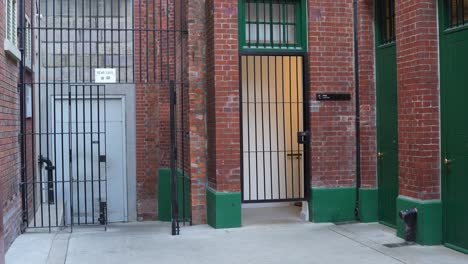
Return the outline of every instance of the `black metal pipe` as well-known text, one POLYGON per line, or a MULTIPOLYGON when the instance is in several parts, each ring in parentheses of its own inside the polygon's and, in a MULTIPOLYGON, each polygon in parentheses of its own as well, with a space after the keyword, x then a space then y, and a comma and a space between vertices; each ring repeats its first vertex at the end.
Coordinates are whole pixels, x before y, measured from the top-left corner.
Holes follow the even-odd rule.
POLYGON ((353 12, 354 50, 354 63, 355 85, 355 118, 356 140, 356 195, 355 214, 356 220, 359 220, 359 207, 360 199, 361 177, 361 150, 360 133, 361 135, 360 126, 360 102, 359 95, 360 97, 359 88, 359 57, 358 34, 358 0, 353 0, 353 12))
POLYGON ((170 137, 171 153, 170 165, 171 173, 171 205, 172 235, 179 235, 180 228, 179 225, 178 209, 177 190, 176 160, 177 158, 176 140, 175 121, 175 111, 176 99, 175 82, 170 80, 170 102, 171 106, 170 113, 170 129, 171 133, 170 137))
POLYGON ((25 65, 25 39, 26 35, 25 28, 25 0, 21 0, 19 4, 19 16, 20 14, 18 33, 20 37, 19 40, 19 49, 21 53, 21 61, 19 64, 19 78, 18 89, 20 100, 20 133, 18 139, 20 144, 21 154, 20 162, 21 184, 22 206, 22 213, 23 211, 22 220, 23 221, 22 232, 27 227, 28 223, 28 218, 27 191, 27 183, 26 170, 25 168, 26 164, 26 160, 25 155, 26 155, 25 132, 25 91, 25 65))
MULTIPOLYGON (((39 158, 38 162, 39 162, 41 169, 44 162, 46 165, 45 169, 47 172, 47 183, 48 203, 49 205, 55 203, 55 195, 54 180, 53 173, 55 169, 51 160, 40 155, 39 158)), ((49 222, 50 224, 50 220, 49 218, 49 222)))

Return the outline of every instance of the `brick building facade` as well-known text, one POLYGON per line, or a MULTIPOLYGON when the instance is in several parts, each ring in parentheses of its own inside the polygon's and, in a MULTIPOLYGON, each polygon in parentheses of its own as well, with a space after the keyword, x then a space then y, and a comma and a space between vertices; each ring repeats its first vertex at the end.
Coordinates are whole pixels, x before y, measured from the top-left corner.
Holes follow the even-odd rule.
MULTIPOLYGON (((134 5, 134 51, 135 133, 135 170, 127 176, 135 178, 135 214, 138 220, 170 220, 168 181, 171 157, 170 132, 170 80, 175 80, 179 106, 183 101, 186 107, 179 112, 181 120, 178 167, 189 180, 188 204, 190 219, 194 224, 208 224, 216 228, 242 227, 242 203, 303 201, 303 210, 308 210, 310 222, 339 222, 357 219, 363 222, 380 222, 395 228, 398 235, 403 237, 404 225, 397 215, 400 210, 414 207, 418 209, 417 242, 424 245, 443 244, 464 252, 468 249, 467 234, 459 238, 450 227, 450 222, 465 233, 467 216, 453 211, 466 209, 453 197, 466 198, 456 186, 465 184, 463 169, 456 161, 463 159, 463 152, 455 147, 466 140, 460 136, 467 131, 450 118, 450 102, 456 98, 451 91, 465 85, 464 73, 456 57, 467 58, 463 51, 468 11, 459 9, 468 1, 420 0, 412 1, 394 0, 323 1, 315 0, 275 1, 237 1, 215 0, 179 1, 153 1, 135 0, 134 5), (182 28, 180 37, 146 32, 162 28, 173 31, 182 28), (283 99, 274 98, 270 92, 279 87, 283 90, 283 99), (168 20, 159 20, 151 10, 161 9, 168 20), (349 99, 325 100, 321 97, 337 94, 349 99), (303 145, 295 134, 308 131, 303 145), (289 132, 280 133, 278 127, 286 130, 287 120, 290 124, 289 132), (161 72, 168 67, 174 76, 161 72), (296 184, 288 175, 298 175, 296 184), (276 143, 283 137, 292 142, 276 143), (459 133, 452 133, 449 127, 456 127, 459 133), (297 157, 297 161, 289 161, 288 157, 297 157), (451 51, 458 47, 458 56, 451 51), (451 197, 447 192, 458 193, 451 197)), ((3 217, 5 244, 9 245, 18 233, 21 216, 21 195, 17 192, 19 181, 19 147, 16 135, 20 125, 17 85, 18 66, 0 48, 1 87, 0 108, 2 185, 3 217)), ((5 30, 0 26, 0 40, 5 30)))

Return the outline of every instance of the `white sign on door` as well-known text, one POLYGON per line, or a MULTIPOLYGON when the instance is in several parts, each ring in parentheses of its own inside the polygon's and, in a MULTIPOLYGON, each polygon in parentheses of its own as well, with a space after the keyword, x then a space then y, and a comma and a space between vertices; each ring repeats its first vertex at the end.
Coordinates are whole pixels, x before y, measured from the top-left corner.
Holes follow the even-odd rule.
POLYGON ((99 69, 95 69, 95 83, 116 83, 116 69, 105 68, 101 68, 99 69))

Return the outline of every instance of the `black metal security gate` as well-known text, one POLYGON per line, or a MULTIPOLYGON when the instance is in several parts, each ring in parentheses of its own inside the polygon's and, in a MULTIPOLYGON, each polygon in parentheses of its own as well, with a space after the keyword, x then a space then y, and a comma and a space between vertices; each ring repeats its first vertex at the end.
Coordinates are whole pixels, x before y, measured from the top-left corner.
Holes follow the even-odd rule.
POLYGON ((242 162, 242 199, 244 203, 295 201, 307 200, 308 194, 308 142, 309 135, 307 131, 307 94, 304 89, 307 79, 304 69, 307 69, 304 54, 283 54, 277 53, 263 54, 259 53, 250 55, 248 53, 240 57, 241 71, 241 96, 242 162))
MULTIPOLYGON (((175 150, 185 148, 186 124, 185 90, 186 70, 185 52, 186 39, 185 2, 181 0, 20 0, 18 37, 21 56, 19 89, 20 95, 21 132, 19 136, 21 147, 21 185, 23 216, 23 228, 47 228, 97 224, 105 226, 112 220, 112 201, 108 200, 115 190, 108 189, 115 167, 108 161, 114 153, 108 151, 109 125, 115 118, 113 90, 128 87, 137 91, 148 89, 158 89, 168 97, 172 86, 179 99, 173 116, 174 124, 171 128, 173 135, 173 168, 179 172, 172 179, 174 198, 173 222, 176 228, 180 221, 191 221, 186 204, 189 183, 184 152, 175 150)), ((123 103, 123 112, 127 111, 123 103)))

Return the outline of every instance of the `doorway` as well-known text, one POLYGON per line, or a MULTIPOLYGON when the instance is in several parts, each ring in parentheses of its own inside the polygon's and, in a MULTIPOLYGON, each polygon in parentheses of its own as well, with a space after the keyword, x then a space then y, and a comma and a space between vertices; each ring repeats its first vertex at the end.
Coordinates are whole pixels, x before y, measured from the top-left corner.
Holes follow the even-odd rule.
POLYGON ((307 159, 307 137, 304 112, 306 105, 304 99, 304 60, 302 56, 282 55, 249 55, 241 57, 241 119, 242 135, 241 139, 242 155, 242 174, 241 178, 243 203, 283 202, 288 201, 302 201, 306 199, 307 159))
POLYGON ((377 38, 376 55, 376 76, 377 98, 377 119, 378 171, 378 216, 380 223, 387 225, 391 227, 396 227, 397 212, 396 211, 396 200, 398 196, 399 185, 398 178, 398 109, 397 86, 397 70, 396 47, 395 20, 395 0, 376 1, 376 34, 377 38))
POLYGON ((442 107, 442 190, 444 225, 444 243, 449 247, 463 252, 468 253, 468 194, 465 189, 468 184, 468 119, 466 113, 468 109, 466 102, 468 96, 468 92, 466 88, 468 81, 468 73, 466 65, 468 58, 468 29, 451 31, 441 33, 441 77, 442 107))

